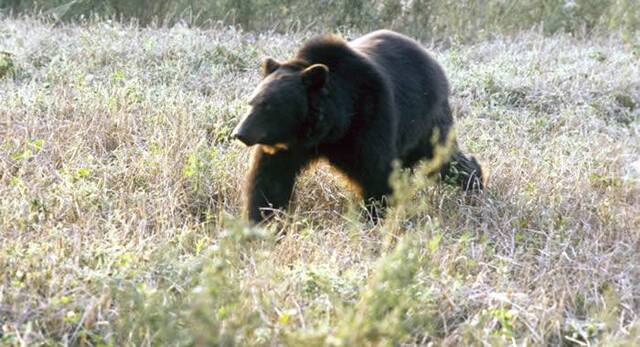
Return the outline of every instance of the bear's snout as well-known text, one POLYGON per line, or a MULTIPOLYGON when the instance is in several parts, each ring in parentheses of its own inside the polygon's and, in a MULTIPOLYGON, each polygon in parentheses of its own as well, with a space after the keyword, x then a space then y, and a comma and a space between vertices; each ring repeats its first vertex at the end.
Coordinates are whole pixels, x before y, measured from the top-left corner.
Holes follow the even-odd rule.
POLYGON ((246 145, 247 146, 251 146, 256 143, 251 141, 251 139, 247 137, 247 136, 240 133, 234 133, 233 132, 232 137, 240 141, 246 145))
POLYGON ((252 146, 261 142, 263 135, 261 130, 260 132, 259 127, 251 126, 245 117, 245 120, 239 123, 233 131, 231 136, 236 139, 240 141, 247 146, 252 146))

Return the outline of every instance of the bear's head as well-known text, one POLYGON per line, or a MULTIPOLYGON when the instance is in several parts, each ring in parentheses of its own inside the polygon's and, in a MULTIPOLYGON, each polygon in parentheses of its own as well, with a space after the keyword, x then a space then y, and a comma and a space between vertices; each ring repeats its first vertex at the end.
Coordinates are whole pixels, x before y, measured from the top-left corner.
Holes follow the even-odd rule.
POLYGON ((328 66, 321 64, 307 64, 300 62, 281 63, 267 57, 262 63, 262 69, 263 79, 257 87, 250 99, 251 109, 234 129, 232 136, 249 146, 258 144, 273 148, 287 148, 299 141, 301 136, 309 125, 311 113, 312 100, 324 88, 329 72, 328 66))

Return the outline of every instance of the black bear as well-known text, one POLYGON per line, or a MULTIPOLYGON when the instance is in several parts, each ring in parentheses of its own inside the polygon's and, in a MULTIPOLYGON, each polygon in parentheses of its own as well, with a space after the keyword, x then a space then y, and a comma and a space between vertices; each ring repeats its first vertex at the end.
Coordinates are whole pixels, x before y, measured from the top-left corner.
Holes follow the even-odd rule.
MULTIPOLYGON (((305 43, 292 60, 281 63, 267 57, 262 64, 263 79, 250 99, 251 110, 235 128, 232 136, 248 146, 256 145, 245 187, 245 212, 251 221, 260 222, 276 208, 286 208, 290 199, 296 176, 312 161, 323 158, 346 175, 360 190, 361 195, 376 217, 379 203, 392 191, 389 181, 393 161, 397 159, 406 167, 412 167, 422 158, 433 159, 436 145, 445 145, 452 129, 453 121, 448 100, 449 86, 443 70, 418 42, 392 31, 379 30, 349 42, 332 35, 319 36, 305 43)), ((464 190, 482 189, 482 175, 480 165, 473 157, 467 157, 458 150, 454 140, 448 155, 441 164, 439 172, 448 182, 460 185, 464 190)))

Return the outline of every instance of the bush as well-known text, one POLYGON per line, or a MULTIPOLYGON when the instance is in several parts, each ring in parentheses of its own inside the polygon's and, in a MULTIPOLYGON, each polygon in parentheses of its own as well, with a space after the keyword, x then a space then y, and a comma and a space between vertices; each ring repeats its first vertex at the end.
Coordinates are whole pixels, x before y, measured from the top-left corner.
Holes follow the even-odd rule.
POLYGON ((229 0, 179 0, 163 1, 141 0, 73 0, 27 1, 5 0, 0 2, 0 8, 15 15, 24 12, 41 12, 58 20, 78 20, 96 15, 125 20, 134 19, 143 25, 173 25, 181 21, 194 26, 237 25, 247 30, 283 30, 311 28, 315 31, 334 31, 339 28, 366 31, 383 27, 395 29, 423 39, 443 39, 466 40, 482 38, 498 33, 508 33, 539 26, 547 33, 564 32, 581 33, 596 30, 621 30, 630 34, 640 29, 640 4, 633 0, 506 0, 475 1, 433 0, 417 0, 402 2, 387 0, 324 0, 320 1, 266 0, 233 1, 229 0))

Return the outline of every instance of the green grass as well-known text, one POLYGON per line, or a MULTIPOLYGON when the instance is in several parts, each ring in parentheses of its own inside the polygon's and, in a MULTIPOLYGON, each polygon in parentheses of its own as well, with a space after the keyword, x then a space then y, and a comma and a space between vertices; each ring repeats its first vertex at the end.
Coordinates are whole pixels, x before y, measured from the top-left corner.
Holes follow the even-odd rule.
POLYGON ((247 98, 258 81, 259 57, 287 58, 311 32, 243 32, 232 28, 203 30, 177 26, 170 29, 153 29, 100 21, 76 25, 53 25, 45 20, 3 18, 0 27, 0 328, 0 345, 396 345, 402 343, 452 345, 632 345, 640 339, 640 59, 640 40, 614 33, 581 40, 568 34, 545 36, 533 30, 471 44, 426 45, 449 74, 460 143, 481 160, 490 173, 486 192, 478 196, 465 196, 458 190, 425 181, 421 175, 396 174, 397 202, 380 226, 363 221, 358 201, 324 164, 301 177, 291 211, 263 228, 251 228, 239 221, 240 189, 250 153, 229 138, 230 131, 246 109, 247 98))
POLYGON ((354 28, 362 32, 380 28, 394 29, 428 41, 465 42, 490 38, 498 34, 508 34, 535 27, 548 34, 563 32, 582 35, 594 32, 620 31, 631 38, 640 31, 640 3, 636 0, 494 0, 472 1, 442 0, 414 0, 408 1, 386 0, 241 0, 168 0, 164 1, 148 0, 0 0, 0 11, 21 15, 26 12, 38 13, 58 21, 82 22, 98 17, 137 22, 145 26, 171 26, 177 23, 206 28, 234 25, 250 30, 262 31, 275 30, 282 33, 312 29, 316 31, 340 28, 354 28))

